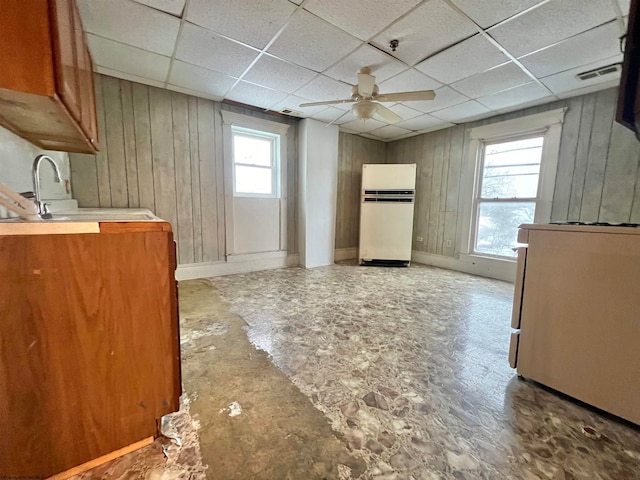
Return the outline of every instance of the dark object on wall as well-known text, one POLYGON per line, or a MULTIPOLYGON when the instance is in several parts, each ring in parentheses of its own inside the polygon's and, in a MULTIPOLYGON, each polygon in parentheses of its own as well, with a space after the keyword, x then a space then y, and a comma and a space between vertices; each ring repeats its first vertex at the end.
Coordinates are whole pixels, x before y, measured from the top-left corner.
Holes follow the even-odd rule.
POLYGON ((624 59, 619 94, 616 121, 634 131, 640 141, 640 17, 639 6, 640 4, 638 0, 632 0, 630 10, 628 29, 626 34, 621 41, 624 46, 624 59))

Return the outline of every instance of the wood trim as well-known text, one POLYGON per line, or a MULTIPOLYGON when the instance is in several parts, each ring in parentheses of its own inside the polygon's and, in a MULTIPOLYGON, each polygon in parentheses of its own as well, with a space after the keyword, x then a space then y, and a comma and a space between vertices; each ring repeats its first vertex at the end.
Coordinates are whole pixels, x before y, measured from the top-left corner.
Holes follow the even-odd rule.
POLYGON ((99 229, 100 233, 119 233, 126 232, 149 231, 157 231, 172 232, 172 225, 168 222, 147 221, 145 222, 117 222, 109 221, 107 222, 99 222, 99 229))
POLYGON ((76 475, 80 474, 97 467, 103 464, 150 445, 154 442, 154 437, 151 436, 144 439, 105 455, 52 476, 47 479, 50 480, 65 480, 76 475))

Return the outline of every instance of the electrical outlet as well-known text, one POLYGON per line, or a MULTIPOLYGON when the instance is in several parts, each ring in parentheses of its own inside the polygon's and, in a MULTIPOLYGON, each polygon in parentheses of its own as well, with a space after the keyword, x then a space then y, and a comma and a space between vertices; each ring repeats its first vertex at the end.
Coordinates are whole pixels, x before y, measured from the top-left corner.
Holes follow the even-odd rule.
POLYGON ((423 242, 424 238, 423 240, 423 237, 418 236, 417 238, 416 236, 416 241, 419 242, 423 242))
POLYGON ((447 247, 451 247, 452 245, 452 241, 450 240, 446 240, 445 242, 445 246, 447 247))

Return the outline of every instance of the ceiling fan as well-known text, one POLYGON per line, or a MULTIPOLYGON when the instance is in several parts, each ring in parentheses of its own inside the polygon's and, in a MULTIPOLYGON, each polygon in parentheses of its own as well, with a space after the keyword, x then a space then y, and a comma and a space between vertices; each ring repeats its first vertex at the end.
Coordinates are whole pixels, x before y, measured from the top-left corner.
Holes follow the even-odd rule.
POLYGON ((376 116, 385 122, 390 123, 396 123, 402 120, 400 116, 378 102, 392 102, 415 101, 433 100, 436 93, 432 90, 428 90, 380 94, 378 86, 375 82, 375 76, 371 75, 371 69, 368 67, 362 67, 358 73, 358 84, 352 87, 352 94, 350 98, 346 99, 306 103, 300 104, 300 107, 327 105, 349 103, 353 103, 352 111, 358 119, 366 120, 376 116))

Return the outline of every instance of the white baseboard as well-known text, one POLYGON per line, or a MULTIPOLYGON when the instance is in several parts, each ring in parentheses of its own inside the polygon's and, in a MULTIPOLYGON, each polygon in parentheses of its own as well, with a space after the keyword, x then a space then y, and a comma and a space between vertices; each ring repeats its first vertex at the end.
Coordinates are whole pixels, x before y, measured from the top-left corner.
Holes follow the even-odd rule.
POLYGON ((179 265, 174 276, 178 281, 219 276, 282 268, 299 265, 299 255, 293 254, 291 255, 274 257, 267 255, 266 258, 258 258, 252 254, 250 259, 243 261, 236 259, 230 262, 219 262, 188 264, 179 265))
POLYGON ((338 261, 352 259, 356 259, 358 255, 358 247, 349 247, 347 248, 335 249, 334 254, 334 261, 338 261))
POLYGON ((472 274, 495 279, 511 282, 515 282, 516 272, 516 263, 500 260, 478 257, 463 256, 462 258, 444 256, 416 251, 414 250, 411 257, 413 262, 472 274))

